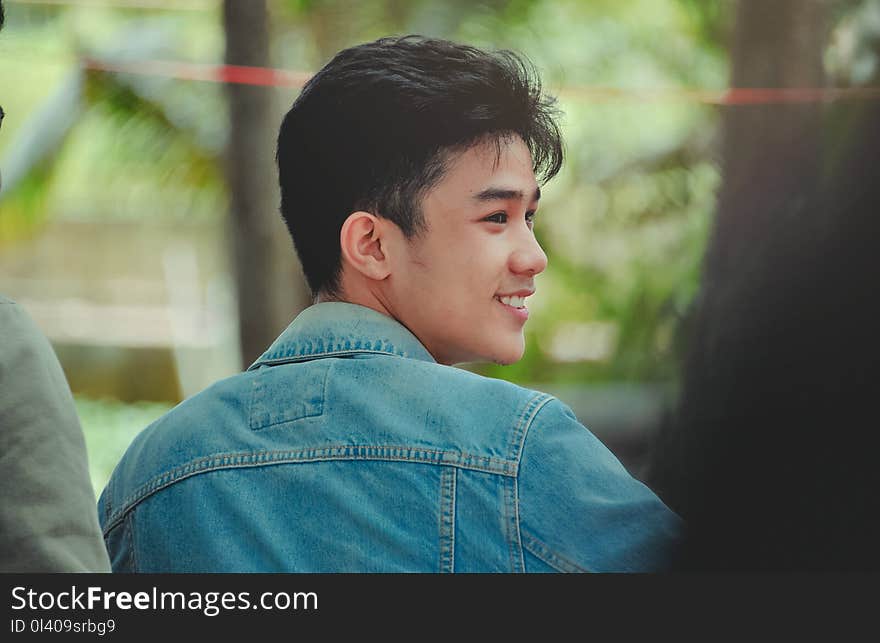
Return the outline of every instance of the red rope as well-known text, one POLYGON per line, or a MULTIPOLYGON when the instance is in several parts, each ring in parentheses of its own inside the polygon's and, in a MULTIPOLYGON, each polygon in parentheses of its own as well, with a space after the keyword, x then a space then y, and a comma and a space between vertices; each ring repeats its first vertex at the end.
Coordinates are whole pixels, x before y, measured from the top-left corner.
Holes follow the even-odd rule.
POLYGON ((177 79, 284 87, 302 87, 312 74, 287 70, 260 67, 202 64, 173 61, 157 61, 109 62, 90 59, 85 59, 81 62, 86 69, 109 72, 168 77, 177 79))
MULTIPOLYGON (((557 92, 560 96, 597 102, 625 100, 639 102, 682 101, 719 105, 741 105, 824 102, 838 100, 880 100, 880 87, 826 88, 732 88, 724 90, 705 90, 678 88, 647 90, 600 87, 563 87, 557 92)), ((85 58, 83 64, 86 69, 98 71, 167 77, 179 79, 267 86, 301 88, 310 77, 312 73, 272 68, 231 65, 200 64, 175 61, 149 61, 109 62, 85 58)))

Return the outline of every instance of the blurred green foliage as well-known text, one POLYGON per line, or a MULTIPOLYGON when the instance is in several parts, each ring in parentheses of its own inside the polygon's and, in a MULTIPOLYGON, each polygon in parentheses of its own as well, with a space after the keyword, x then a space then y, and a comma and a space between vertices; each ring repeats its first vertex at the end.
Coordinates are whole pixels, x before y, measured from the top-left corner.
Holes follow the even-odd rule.
MULTIPOLYGON (((472 365, 479 372, 524 383, 674 382, 679 332, 699 283, 701 260, 721 179, 716 160, 720 108, 691 101, 651 97, 650 93, 603 97, 583 89, 603 87, 633 90, 725 88, 728 74, 728 42, 735 4, 729 0, 512 0, 455 1, 407 0, 270 0, 273 66, 302 71, 315 70, 341 48, 388 34, 417 33, 450 38, 489 48, 509 48, 526 54, 540 69, 547 91, 559 95, 567 157, 562 173, 546 186, 535 230, 550 257, 549 269, 537 279, 524 359, 511 367, 472 365)), ((0 245, 12 243, 54 219, 117 220, 224 221, 227 194, 222 177, 228 116, 221 84, 133 74, 88 72, 83 77, 82 105, 58 107, 82 110, 54 153, 32 168, 26 178, 0 194, 0 245)), ((0 73, 8 115, 0 141, 0 162, 15 145, 17 134, 82 56, 108 61, 167 60, 210 64, 222 62, 224 44, 219 2, 202 10, 150 9, 18 4, 7 5, 7 27, 0 42, 0 73)), ((112 452, 165 408, 160 405, 132 407, 82 400, 78 402, 91 445, 106 442, 112 452)), ((842 0, 835 4, 842 24, 877 3, 872 0, 842 0)), ((278 120, 297 94, 294 88, 275 89, 278 120)), ((104 476, 115 456, 100 454, 93 463, 96 477, 104 476)), ((830 60, 843 76, 849 62, 838 46, 830 60)))
MULTIPOLYGON (((592 100, 578 93, 578 87, 604 86, 637 90, 682 87, 722 88, 726 81, 726 54, 715 38, 725 24, 724 2, 695 3, 682 0, 637 0, 630 2, 555 0, 444 2, 389 0, 361 3, 338 0, 281 0, 271 3, 274 65, 285 68, 314 71, 340 48, 392 33, 420 33, 522 52, 537 64, 549 92, 559 94, 567 156, 563 172, 547 186, 536 230, 550 257, 550 268, 538 279, 527 336, 527 356, 513 367, 472 366, 481 372, 517 381, 560 382, 607 380, 653 381, 674 378, 674 330, 696 288, 703 246, 719 180, 711 157, 718 120, 717 109, 684 101, 592 100)), ((82 113, 56 153, 2 199, 6 219, 35 223, 53 217, 81 219, 223 219, 227 206, 222 171, 226 108, 220 84, 93 71, 86 74, 82 113)), ((109 61, 148 60, 220 62, 223 44, 219 8, 203 11, 130 10, 63 7, 30 8, 12 4, 13 10, 29 18, 9 20, 13 47, 23 46, 28 55, 27 66, 50 84, 49 71, 82 55, 109 61)), ((295 88, 277 90, 278 114, 296 97, 295 88)), ((9 145, 18 123, 12 122, 0 153, 9 145)), ((5 59, 0 71, 23 68, 5 59)))
POLYGON ((91 399, 78 396, 74 399, 85 436, 92 484, 96 494, 100 495, 118 461, 135 436, 150 423, 172 408, 170 404, 151 402, 142 402, 131 404, 110 400, 91 399))

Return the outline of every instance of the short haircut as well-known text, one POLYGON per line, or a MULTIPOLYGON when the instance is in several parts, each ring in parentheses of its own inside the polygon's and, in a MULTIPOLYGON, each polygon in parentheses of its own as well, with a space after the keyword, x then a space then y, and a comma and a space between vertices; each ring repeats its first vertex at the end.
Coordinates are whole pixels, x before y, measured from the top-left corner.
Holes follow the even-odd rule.
POLYGON ((308 81, 281 124, 276 156, 281 194, 281 214, 290 232, 312 294, 338 294, 341 271, 340 228, 348 216, 359 209, 393 221, 409 239, 426 229, 420 203, 426 192, 440 181, 452 156, 483 142, 494 142, 500 156, 501 141, 518 135, 529 148, 538 180, 546 183, 562 166, 563 152, 554 97, 543 94, 537 71, 527 59, 507 50, 490 52, 444 40, 413 35, 384 38, 341 51, 308 81))

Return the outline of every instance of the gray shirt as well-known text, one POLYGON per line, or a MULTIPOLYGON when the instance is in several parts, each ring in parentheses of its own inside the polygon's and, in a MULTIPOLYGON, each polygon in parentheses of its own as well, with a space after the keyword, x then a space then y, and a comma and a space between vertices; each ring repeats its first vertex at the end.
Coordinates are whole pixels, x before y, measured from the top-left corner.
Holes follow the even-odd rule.
POLYGON ((2 486, 0 505, 0 572, 101 572, 110 570, 97 519, 94 491, 90 481, 84 437, 66 378, 49 342, 21 306, 0 295, 0 482, 2 486))

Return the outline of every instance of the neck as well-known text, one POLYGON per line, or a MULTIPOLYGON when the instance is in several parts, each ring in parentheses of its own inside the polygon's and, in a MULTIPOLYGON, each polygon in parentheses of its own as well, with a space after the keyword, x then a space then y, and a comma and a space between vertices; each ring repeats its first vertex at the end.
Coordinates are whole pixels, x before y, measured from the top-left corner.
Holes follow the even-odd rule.
POLYGON ((315 299, 315 303, 334 302, 340 302, 360 305, 369 308, 389 317, 396 319, 390 308, 383 303, 382 298, 368 288, 347 288, 343 285, 336 294, 331 294, 324 292, 320 292, 315 299))

